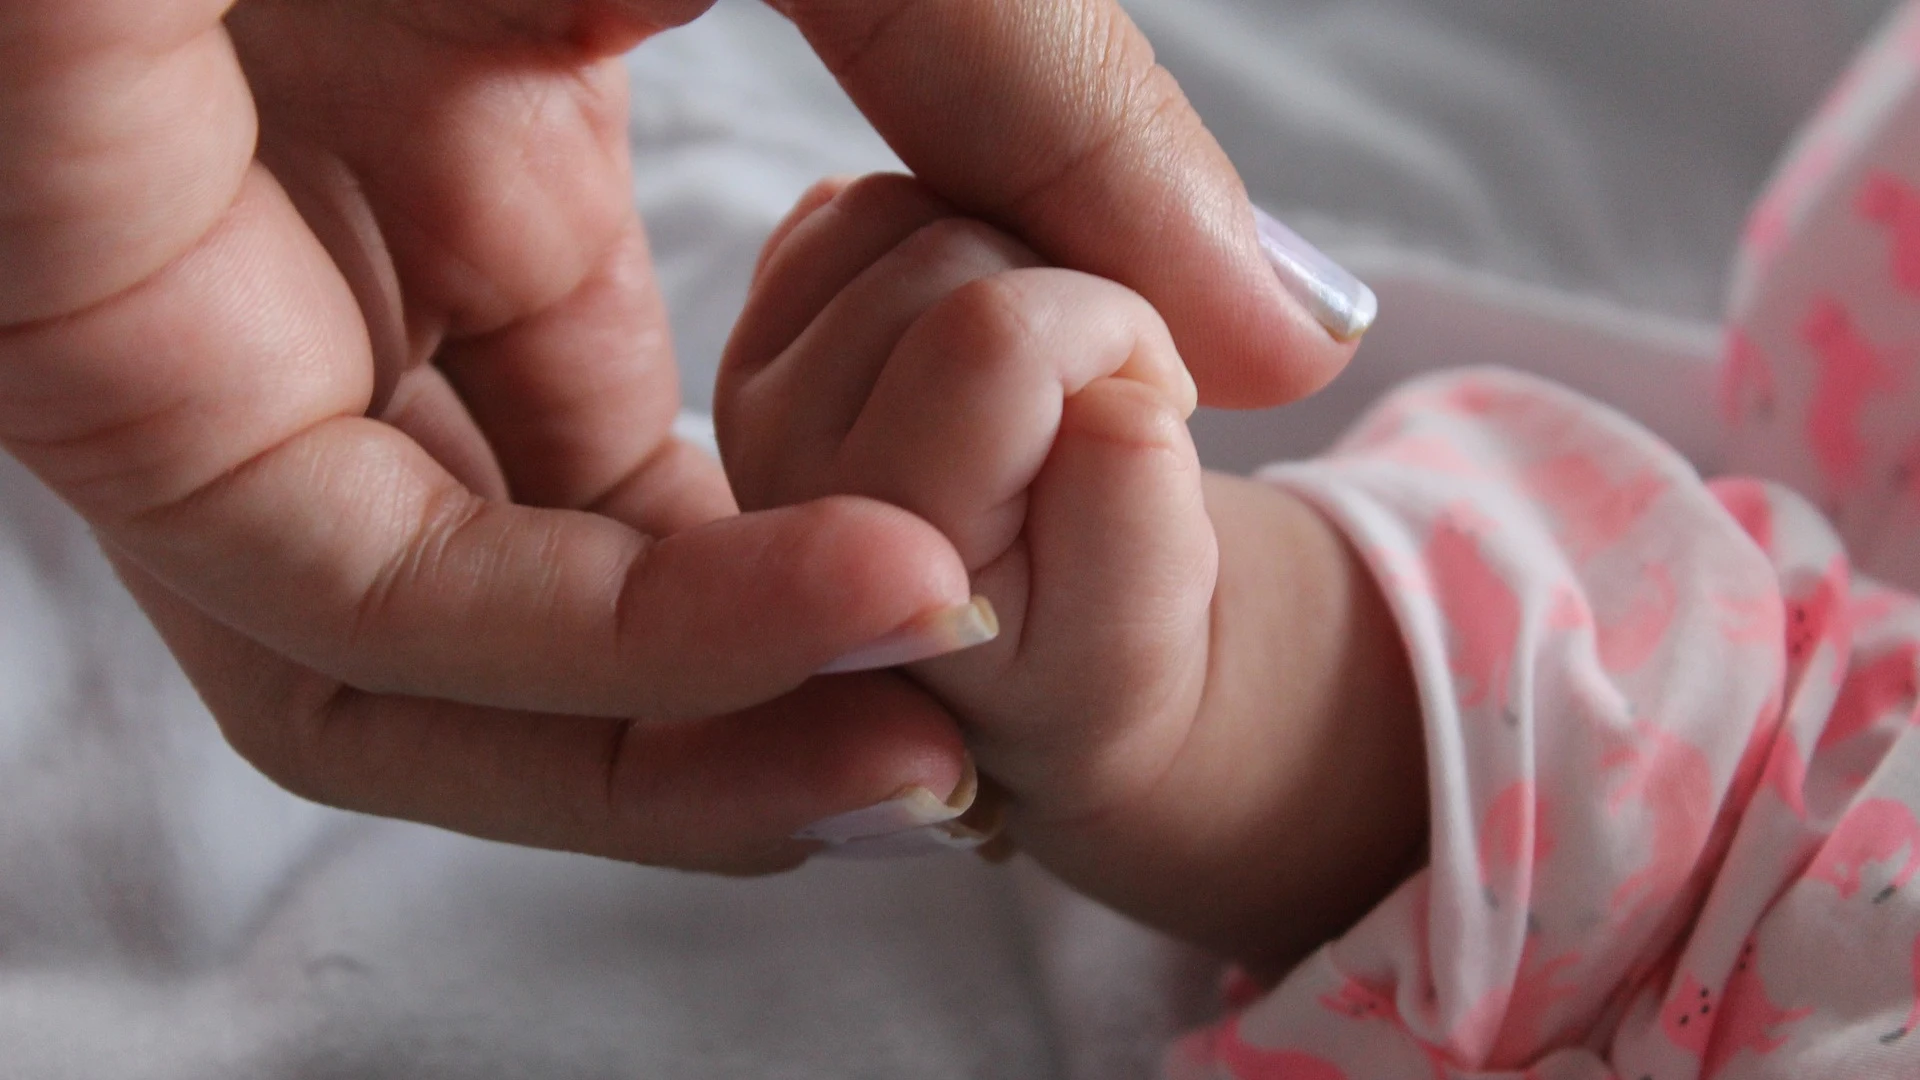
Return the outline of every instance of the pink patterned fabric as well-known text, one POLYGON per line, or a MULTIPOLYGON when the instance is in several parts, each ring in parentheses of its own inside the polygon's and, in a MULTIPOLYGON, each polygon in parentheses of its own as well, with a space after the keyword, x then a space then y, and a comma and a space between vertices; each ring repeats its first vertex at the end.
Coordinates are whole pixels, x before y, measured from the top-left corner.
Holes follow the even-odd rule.
POLYGON ((1861 572, 1867 566, 1911 589, 1920 584, 1920 2, 1895 17, 1812 124, 1752 217, 1730 315, 1722 402, 1741 478, 1705 482, 1674 452, 1628 419, 1544 381, 1497 369, 1450 373, 1407 385, 1381 404, 1329 457, 1264 474, 1319 506, 1352 538, 1382 582, 1408 645, 1421 693, 1432 794, 1431 862, 1346 935, 1169 1058, 1172 1077, 1253 1080, 1707 1080, 1920 1078, 1920 601, 1861 572))
POLYGON ((1859 567, 1912 589, 1920 583, 1920 425, 1920 254, 1920 6, 1909 3, 1859 59, 1800 137, 1753 215, 1735 269, 1722 393, 1734 459, 1741 469, 1788 484, 1812 499, 1830 516, 1859 567))

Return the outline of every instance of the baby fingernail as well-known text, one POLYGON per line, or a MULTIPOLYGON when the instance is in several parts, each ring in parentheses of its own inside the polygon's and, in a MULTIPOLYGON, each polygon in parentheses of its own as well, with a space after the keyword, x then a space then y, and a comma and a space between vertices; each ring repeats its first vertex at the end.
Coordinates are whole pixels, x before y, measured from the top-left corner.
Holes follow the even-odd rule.
POLYGON ((1357 340, 1373 323, 1379 310, 1376 296, 1367 285, 1281 222, 1256 206, 1254 210, 1261 248, 1285 288, 1308 309, 1309 313, 1339 342, 1357 340))
POLYGON ((1183 398, 1180 402, 1183 419, 1191 417, 1198 405, 1198 390, 1197 385, 1189 369, 1181 361, 1178 365, 1178 373, 1182 383, 1183 398))
POLYGON ((922 786, 911 787, 885 802, 819 821, 795 833, 795 839, 826 843, 822 854, 850 858, 889 858, 976 848, 993 839, 1000 831, 1001 816, 997 805, 990 807, 977 805, 981 790, 977 771, 970 757, 958 786, 944 801, 922 786))
POLYGON ((820 669, 821 674, 830 674, 877 670, 928 659, 975 646, 993 640, 999 633, 998 619, 992 605, 983 597, 975 596, 968 603, 922 615, 864 647, 847 654, 820 669))

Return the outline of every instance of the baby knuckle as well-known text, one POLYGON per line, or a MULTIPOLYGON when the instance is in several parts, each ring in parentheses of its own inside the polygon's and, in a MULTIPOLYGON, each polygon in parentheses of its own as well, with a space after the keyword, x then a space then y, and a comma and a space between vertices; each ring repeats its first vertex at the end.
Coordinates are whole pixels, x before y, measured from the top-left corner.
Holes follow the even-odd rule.
POLYGON ((983 222, 963 217, 951 216, 941 218, 922 227, 916 235, 923 242, 936 247, 959 246, 968 246, 987 243, 1000 233, 983 222))
POLYGON ((992 364, 1024 356, 1033 350, 1039 333, 1033 319, 1032 296, 1014 275, 1002 273, 975 279, 957 287, 932 308, 923 319, 928 331, 959 357, 977 364, 992 364))
MULTIPOLYGON (((886 220, 928 207, 947 209, 947 204, 917 179, 901 173, 874 173, 860 177, 844 184, 834 197, 835 203, 853 220, 886 220)), ((831 179, 822 183, 837 184, 842 182, 831 179)))
POLYGON ((898 248, 898 255, 909 264, 908 273, 952 273, 957 267, 976 275, 989 274, 1038 261, 1020 243, 1007 234, 983 222, 961 217, 942 217, 919 228, 898 248))

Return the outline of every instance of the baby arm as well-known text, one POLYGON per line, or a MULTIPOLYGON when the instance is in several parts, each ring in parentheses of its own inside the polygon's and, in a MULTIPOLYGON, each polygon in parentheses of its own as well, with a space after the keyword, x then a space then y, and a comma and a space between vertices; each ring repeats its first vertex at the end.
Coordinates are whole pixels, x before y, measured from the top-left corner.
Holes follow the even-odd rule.
POLYGON ((910 509, 948 535, 1003 623, 994 643, 909 669, 963 719, 980 768, 1005 795, 1011 836, 1075 887, 1138 918, 1260 967, 1283 967, 1358 918, 1416 865, 1426 829, 1419 719, 1403 650, 1372 579, 1336 531, 1302 500, 1271 486, 1203 474, 1184 426, 1195 392, 1160 318, 1141 298, 1109 281, 1044 266, 1035 253, 944 205, 903 177, 816 188, 771 240, 723 367, 715 409, 726 466, 744 508, 768 507, 836 493, 873 497, 910 509))

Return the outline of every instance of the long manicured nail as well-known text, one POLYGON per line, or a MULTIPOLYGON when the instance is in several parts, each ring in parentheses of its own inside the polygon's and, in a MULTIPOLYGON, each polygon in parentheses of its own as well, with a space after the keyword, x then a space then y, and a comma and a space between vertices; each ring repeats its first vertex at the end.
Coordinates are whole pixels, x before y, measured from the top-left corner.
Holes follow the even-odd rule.
POLYGON ((912 787, 883 802, 816 822, 794 833, 796 839, 821 841, 832 846, 873 839, 950 821, 958 817, 971 802, 973 791, 970 785, 962 785, 968 789, 957 805, 941 799, 924 787, 912 787))
POLYGON ((848 860, 871 860, 909 858, 975 850, 987 842, 988 837, 972 837, 963 832, 936 825, 912 829, 877 837, 864 838, 826 847, 819 852, 818 857, 848 860))
POLYGON ((1378 299, 1367 285, 1281 222, 1256 206, 1254 210, 1261 248, 1285 288, 1308 309, 1311 315, 1338 341, 1347 342, 1361 337, 1378 316, 1378 299))
POLYGON ((826 843, 823 854, 851 858, 888 858, 978 848, 999 834, 1001 819, 998 806, 980 806, 981 789, 977 770, 969 757, 963 774, 953 793, 943 801, 924 787, 912 786, 889 800, 814 823, 794 834, 796 839, 826 843))
POLYGON ((967 603, 921 616, 866 646, 843 656, 820 669, 821 674, 830 674, 877 670, 928 659, 969 648, 993 640, 1000 632, 997 616, 991 604, 983 597, 975 596, 967 603))

